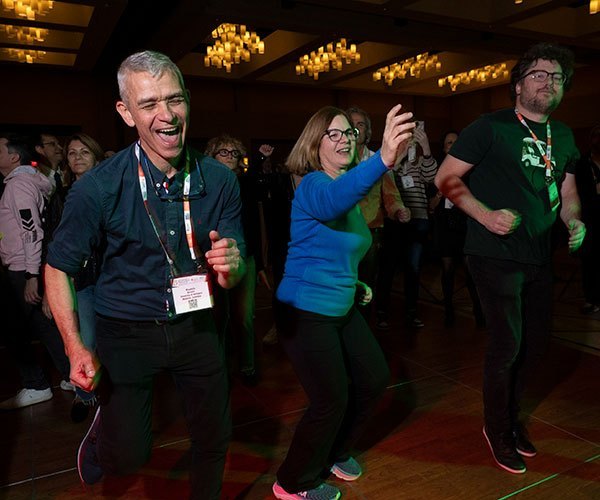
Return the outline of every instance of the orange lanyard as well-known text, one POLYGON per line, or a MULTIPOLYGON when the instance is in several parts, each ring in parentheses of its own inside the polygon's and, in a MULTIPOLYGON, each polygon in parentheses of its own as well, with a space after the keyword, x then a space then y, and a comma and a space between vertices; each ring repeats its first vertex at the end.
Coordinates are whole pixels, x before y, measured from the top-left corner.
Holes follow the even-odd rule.
POLYGON ((551 153, 552 147, 550 122, 548 118, 546 124, 547 135, 546 144, 546 152, 544 152, 540 144, 537 135, 533 131, 525 120, 521 113, 515 108, 515 113, 520 122, 525 126, 531 135, 534 140, 537 147, 545 163, 545 173, 546 179, 552 179, 552 174, 553 168, 551 160, 551 153))
MULTIPOLYGON (((199 254, 191 220, 191 214, 189 198, 190 188, 190 179, 189 156, 186 155, 183 194, 183 208, 184 222, 188 246, 192 260, 196 261, 199 254)), ((158 240, 165 255, 173 276, 176 275, 174 268, 174 262, 169 253, 160 236, 156 222, 149 209, 146 178, 142 166, 139 141, 135 147, 135 151, 138 162, 138 177, 140 189, 146 211, 158 240)))

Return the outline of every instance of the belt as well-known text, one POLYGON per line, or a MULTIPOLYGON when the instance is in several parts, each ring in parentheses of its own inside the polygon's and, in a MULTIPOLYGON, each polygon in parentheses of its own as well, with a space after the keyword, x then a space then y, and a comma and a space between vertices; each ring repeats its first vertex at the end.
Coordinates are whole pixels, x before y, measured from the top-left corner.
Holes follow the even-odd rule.
POLYGON ((113 322, 135 326, 145 327, 146 326, 156 326, 173 325, 181 323, 187 319, 192 317, 192 314, 185 314, 177 316, 171 319, 132 320, 130 319, 110 317, 99 313, 96 313, 97 316, 102 319, 113 322))

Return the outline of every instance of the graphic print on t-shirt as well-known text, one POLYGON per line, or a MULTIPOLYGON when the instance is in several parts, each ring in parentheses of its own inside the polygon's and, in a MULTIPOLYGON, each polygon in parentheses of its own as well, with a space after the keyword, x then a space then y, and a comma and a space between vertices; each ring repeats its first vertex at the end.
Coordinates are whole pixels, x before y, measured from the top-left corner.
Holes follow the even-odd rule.
MULTIPOLYGON (((537 142, 531 137, 524 137, 522 141, 522 147, 521 162, 524 167, 536 167, 545 168, 545 163, 541 153, 541 151, 546 151, 546 142, 539 140, 537 142)), ((556 166, 555 160, 551 159, 552 167, 556 166)))

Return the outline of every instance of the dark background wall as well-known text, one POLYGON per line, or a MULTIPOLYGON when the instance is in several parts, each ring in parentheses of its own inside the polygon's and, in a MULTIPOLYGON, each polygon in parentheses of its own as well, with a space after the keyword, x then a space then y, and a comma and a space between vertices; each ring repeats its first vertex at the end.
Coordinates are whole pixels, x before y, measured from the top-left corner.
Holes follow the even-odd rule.
MULTIPOLYGON (((282 160, 313 112, 324 105, 334 105, 344 108, 357 104, 369 113, 373 122, 373 149, 379 144, 387 111, 398 102, 415 113, 416 118, 424 121, 435 153, 439 153, 439 144, 442 134, 449 129, 460 130, 483 113, 511 106, 507 85, 442 98, 400 95, 389 92, 372 93, 343 90, 236 83, 188 78, 186 82, 191 92, 191 121, 189 135, 191 143, 201 148, 211 136, 226 132, 239 138, 254 152, 263 141, 276 145, 275 161, 282 160)), ((118 150, 136 139, 135 133, 123 124, 114 107, 117 91, 115 75, 94 75, 43 69, 17 65, 0 71, 3 98, 0 113, 0 128, 5 129, 31 130, 50 129, 63 138, 73 131, 82 130, 96 138, 105 149, 118 150)), ((573 128, 577 142, 582 151, 587 150, 587 134, 592 125, 600 122, 600 69, 584 68, 576 72, 573 88, 568 92, 553 118, 563 121, 573 128)))

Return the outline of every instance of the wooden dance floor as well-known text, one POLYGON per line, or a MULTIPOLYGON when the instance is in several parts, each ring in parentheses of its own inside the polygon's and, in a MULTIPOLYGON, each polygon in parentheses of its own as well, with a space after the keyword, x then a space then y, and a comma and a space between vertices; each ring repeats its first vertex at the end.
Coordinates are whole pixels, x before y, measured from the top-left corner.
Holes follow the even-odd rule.
MULTIPOLYGON (((586 317, 579 312, 582 302, 577 259, 558 254, 557 259, 553 340, 539 375, 528 392, 524 409, 530 416, 530 434, 539 451, 538 457, 526 460, 528 471, 522 475, 511 475, 495 466, 482 436, 481 378, 486 332, 475 328, 466 289, 462 288, 456 294, 457 319, 455 328, 444 328, 438 267, 432 263, 425 265, 420 316, 427 326, 418 331, 408 331, 402 323, 401 275, 394 296, 395 310, 389 332, 375 332, 386 354, 393 378, 364 438, 358 460, 364 467, 364 475, 353 484, 330 478, 341 489, 344 499, 371 500, 422 499, 600 499, 600 314, 586 317)), ((189 440, 178 397, 168 376, 157 378, 154 417, 155 444, 151 460, 136 476, 108 480, 85 490, 81 485, 75 467, 75 453, 91 419, 81 424, 71 423, 69 415, 72 395, 55 387, 53 400, 20 410, 0 413, 0 499, 185 499, 188 495, 187 469, 189 440)), ((234 431, 224 475, 223 499, 272 499, 271 488, 277 468, 285 454, 296 424, 306 405, 304 394, 280 346, 263 346, 258 343, 257 354, 262 377, 258 387, 248 388, 233 374, 231 395, 234 431)), ((20 388, 15 370, 7 361, 6 349, 0 349, 0 397, 10 397, 20 388)), ((271 323, 270 294, 261 288, 258 293, 256 317, 257 336, 262 337, 271 323)), ((459 272, 458 286, 465 281, 459 272)))

